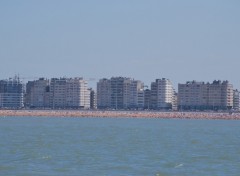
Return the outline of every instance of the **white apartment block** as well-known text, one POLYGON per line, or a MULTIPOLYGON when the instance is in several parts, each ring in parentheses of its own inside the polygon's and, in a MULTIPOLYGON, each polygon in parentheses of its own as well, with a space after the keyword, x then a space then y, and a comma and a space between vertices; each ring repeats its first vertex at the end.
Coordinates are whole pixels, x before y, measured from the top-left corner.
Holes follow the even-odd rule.
POLYGON ((161 79, 156 79, 156 81, 151 83, 151 108, 154 109, 171 109, 174 99, 174 91, 173 86, 170 80, 168 79, 163 78, 161 79))
POLYGON ((227 81, 213 81, 213 83, 208 83, 192 81, 193 82, 188 82, 185 84, 179 84, 178 87, 178 108, 181 109, 191 109, 210 110, 208 109, 216 110, 220 109, 224 110, 229 109, 233 107, 233 86, 227 81))
POLYGON ((66 86, 66 106, 69 107, 78 107, 76 108, 82 107, 80 108, 85 108, 89 109, 90 107, 90 90, 88 89, 88 85, 87 81, 82 79, 83 78, 77 78, 71 79, 67 79, 66 86))
POLYGON ((56 78, 52 78, 50 84, 50 102, 51 106, 53 109, 58 108, 80 108, 89 109, 90 107, 90 90, 88 90, 88 85, 87 81, 82 78, 62 78, 58 79, 56 78))

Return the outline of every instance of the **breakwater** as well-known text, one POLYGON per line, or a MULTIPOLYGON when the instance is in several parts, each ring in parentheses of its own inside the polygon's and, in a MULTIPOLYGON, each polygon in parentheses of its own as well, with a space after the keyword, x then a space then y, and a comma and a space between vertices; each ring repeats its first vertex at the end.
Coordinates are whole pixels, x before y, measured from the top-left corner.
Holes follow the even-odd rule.
POLYGON ((0 116, 32 116, 53 117, 109 117, 110 118, 117 117, 142 118, 165 118, 169 119, 173 118, 184 119, 213 119, 240 120, 240 113, 235 113, 231 114, 224 112, 218 113, 220 112, 170 112, 148 111, 105 111, 95 110, 91 111, 81 110, 0 110, 0 116))

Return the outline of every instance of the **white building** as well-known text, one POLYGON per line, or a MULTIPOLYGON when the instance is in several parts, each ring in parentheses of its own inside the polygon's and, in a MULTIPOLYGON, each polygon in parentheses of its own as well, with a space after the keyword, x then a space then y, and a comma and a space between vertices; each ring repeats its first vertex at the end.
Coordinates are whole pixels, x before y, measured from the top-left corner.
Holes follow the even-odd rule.
POLYGON ((170 80, 168 79, 163 78, 161 79, 156 79, 156 81, 151 83, 151 108, 154 109, 171 109, 172 107, 173 102, 174 98, 174 91, 173 86, 170 80))
POLYGON ((66 86, 66 105, 67 107, 80 108, 85 108, 89 109, 90 107, 90 90, 88 89, 88 85, 87 81, 82 79, 83 78, 73 78, 75 79, 69 78, 71 79, 67 79, 66 86))
POLYGON ((52 78, 50 84, 50 102, 51 106, 53 109, 58 108, 80 108, 89 109, 90 107, 90 91, 87 86, 89 86, 88 85, 87 81, 82 78, 63 78, 57 79, 59 78, 52 78))
POLYGON ((178 108, 181 109, 185 109, 189 110, 193 109, 206 110, 212 109, 210 110, 216 110, 220 109, 222 110, 231 109, 233 106, 233 86, 227 81, 223 81, 223 82, 214 80, 213 83, 195 82, 197 81, 188 82, 185 84, 179 84, 178 87, 178 108))

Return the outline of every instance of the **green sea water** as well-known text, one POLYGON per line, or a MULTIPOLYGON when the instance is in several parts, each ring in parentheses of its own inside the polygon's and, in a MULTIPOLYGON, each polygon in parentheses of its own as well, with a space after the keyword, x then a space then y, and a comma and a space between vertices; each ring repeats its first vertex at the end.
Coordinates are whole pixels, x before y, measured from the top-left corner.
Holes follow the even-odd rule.
POLYGON ((28 176, 33 175, 45 176, 76 175, 91 176, 95 175, 100 176, 128 175, 165 176, 240 176, 240 121, 230 120, 200 120, 158 119, 110 118, 82 118, 26 117, 0 117, 0 175, 28 176))

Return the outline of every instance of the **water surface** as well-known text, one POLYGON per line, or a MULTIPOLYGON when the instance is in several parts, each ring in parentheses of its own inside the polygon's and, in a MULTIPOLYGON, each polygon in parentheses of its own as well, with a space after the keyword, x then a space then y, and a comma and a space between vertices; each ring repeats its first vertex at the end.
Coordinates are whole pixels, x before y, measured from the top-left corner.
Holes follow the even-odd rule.
POLYGON ((125 175, 186 176, 238 176, 240 172, 240 121, 212 120, 148 119, 120 118, 77 118, 31 117, 0 117, 0 175, 20 175, 24 176, 31 175, 49 175, 53 176, 66 175, 104 175, 108 176, 117 175, 125 175))

